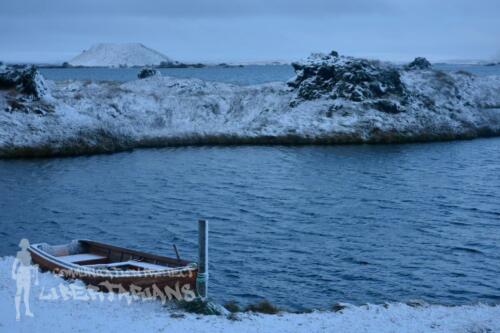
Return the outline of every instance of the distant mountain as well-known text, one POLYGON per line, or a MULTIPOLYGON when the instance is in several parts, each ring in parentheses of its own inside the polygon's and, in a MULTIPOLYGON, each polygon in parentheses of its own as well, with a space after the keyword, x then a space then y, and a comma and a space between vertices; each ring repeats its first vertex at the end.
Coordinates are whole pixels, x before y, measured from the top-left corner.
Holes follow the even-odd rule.
POLYGON ((159 52, 149 48, 140 43, 125 43, 121 44, 105 43, 101 43, 92 46, 90 49, 84 51, 79 55, 69 61, 69 65, 73 66, 96 67, 126 67, 168 64, 175 64, 175 61, 159 52))

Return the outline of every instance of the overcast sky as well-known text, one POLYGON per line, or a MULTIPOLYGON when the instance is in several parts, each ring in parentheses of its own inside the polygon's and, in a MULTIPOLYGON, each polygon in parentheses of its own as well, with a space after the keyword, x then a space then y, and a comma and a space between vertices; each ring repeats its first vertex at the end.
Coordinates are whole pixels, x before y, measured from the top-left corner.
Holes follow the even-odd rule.
POLYGON ((39 0, 2 0, 0 8, 0 60, 26 62, 57 62, 68 60, 93 44, 101 42, 140 42, 180 61, 231 61, 292 60, 306 56, 310 53, 335 49, 344 54, 396 60, 406 60, 418 55, 426 56, 433 60, 454 59, 485 59, 500 58, 500 0, 245 0, 39 0))

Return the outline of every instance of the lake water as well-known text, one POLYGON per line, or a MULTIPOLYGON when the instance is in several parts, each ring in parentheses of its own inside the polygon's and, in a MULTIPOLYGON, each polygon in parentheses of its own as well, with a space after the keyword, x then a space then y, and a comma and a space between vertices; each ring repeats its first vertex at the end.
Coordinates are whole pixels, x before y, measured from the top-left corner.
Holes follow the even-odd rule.
MULTIPOLYGON (((202 68, 173 68, 159 69, 162 75, 183 78, 196 78, 204 80, 224 82, 242 85, 256 84, 277 81, 286 81, 295 75, 292 67, 288 65, 251 65, 242 67, 225 67, 213 66, 202 68)), ((137 79, 140 68, 70 68, 66 69, 56 68, 41 68, 40 71, 46 78, 53 80, 66 80, 70 79, 87 80, 103 80, 128 81, 137 79)))
MULTIPOLYGON (((210 222, 210 293, 216 301, 236 300, 244 304, 264 297, 282 306, 295 309, 306 307, 326 308, 338 301, 360 304, 410 300, 417 298, 440 304, 500 303, 500 138, 421 144, 389 145, 363 145, 320 147, 194 147, 139 150, 109 155, 27 160, 0 160, 0 256, 14 255, 20 238, 26 237, 33 242, 63 243, 75 238, 88 238, 173 256, 172 243, 177 244, 182 257, 196 260, 197 218, 207 218, 210 222)), ((294 74, 290 66, 251 66, 242 68, 212 68, 164 70, 165 74, 244 84, 286 80, 294 74)), ((137 69, 41 69, 49 79, 84 79, 129 80, 135 77, 137 69)), ((500 74, 499 67, 480 67, 489 74, 500 74)))
MULTIPOLYGON (((162 75, 183 78, 197 78, 206 80, 233 83, 243 85, 264 83, 276 81, 286 81, 294 76, 294 69, 289 65, 251 65, 243 67, 231 67, 227 68, 214 66, 202 68, 172 69, 160 69, 162 75)), ((70 68, 66 69, 58 68, 40 68, 41 73, 47 78, 53 80, 66 80, 70 79, 89 80, 103 80, 128 81, 137 79, 137 75, 140 70, 139 68, 70 68)), ((481 76, 490 75, 500 75, 500 65, 494 66, 466 65, 459 65, 437 64, 433 68, 449 72, 464 70, 481 76)))
POLYGON ((173 256, 172 243, 177 244, 182 257, 196 259, 197 218, 207 218, 210 222, 210 294, 218 301, 233 299, 245 303, 265 297, 288 308, 315 307, 325 308, 339 300, 359 304, 368 302, 403 301, 418 298, 439 304, 500 303, 500 138, 426 144, 341 146, 331 147, 201 147, 151 149, 107 155, 54 159, 0 161, 0 255, 13 255, 19 238, 26 237, 33 242, 62 242, 84 237, 173 256))

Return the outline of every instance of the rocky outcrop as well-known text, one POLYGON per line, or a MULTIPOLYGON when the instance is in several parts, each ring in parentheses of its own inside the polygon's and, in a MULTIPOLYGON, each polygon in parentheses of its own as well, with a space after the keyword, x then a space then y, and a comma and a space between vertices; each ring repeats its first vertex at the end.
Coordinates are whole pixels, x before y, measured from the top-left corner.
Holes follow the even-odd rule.
POLYGON ((141 69, 137 76, 138 76, 139 79, 144 79, 150 77, 157 76, 161 76, 161 72, 157 70, 152 68, 147 67, 142 69, 141 69))
POLYGON ((41 98, 44 96, 49 94, 49 90, 44 79, 35 66, 30 66, 18 69, 10 68, 4 68, 0 73, 0 89, 14 89, 20 93, 28 96, 36 100, 41 98))
POLYGON ((303 100, 311 100, 323 98, 332 99, 341 99, 356 102, 369 102, 375 108, 392 113, 399 112, 400 108, 399 104, 389 100, 395 98, 402 101, 407 95, 405 87, 401 80, 401 76, 398 69, 393 65, 378 61, 341 56, 333 50, 330 54, 314 54, 302 62, 296 62, 292 64, 296 72, 296 77, 289 81, 288 85, 296 91, 297 97, 291 104, 295 104, 303 100))
POLYGON ((410 70, 428 70, 432 68, 432 65, 426 58, 422 57, 416 57, 412 62, 405 66, 405 69, 410 70))
POLYGON ((45 80, 34 65, 19 68, 5 67, 0 70, 0 90, 9 90, 6 100, 6 105, 3 111, 12 112, 32 113, 41 115, 49 112, 53 112, 53 106, 43 98, 50 95, 49 89, 45 80))
POLYGON ((375 110, 390 114, 395 114, 423 109, 437 111, 462 109, 466 107, 475 107, 479 105, 475 100, 464 98, 469 94, 470 88, 477 84, 474 75, 461 73, 452 74, 432 69, 432 65, 427 59, 419 57, 409 64, 402 67, 393 64, 372 60, 342 56, 334 51, 329 54, 314 54, 302 61, 292 64, 296 72, 296 76, 287 83, 294 94, 289 106, 295 107, 304 102, 318 100, 328 101, 331 105, 327 114, 332 114, 336 112, 345 113, 346 108, 355 109, 362 112, 371 110, 375 110), (425 90, 420 86, 425 81, 425 90))
POLYGON ((328 97, 332 99, 343 98, 348 100, 360 102, 368 99, 383 98, 392 95, 403 95, 405 92, 405 88, 401 81, 399 72, 395 66, 372 60, 361 59, 350 57, 339 56, 337 52, 333 52, 327 55, 321 54, 314 54, 302 62, 296 62, 291 64, 296 72, 296 77, 289 81, 288 85, 297 90, 297 95, 301 98, 307 100, 311 100, 323 97, 328 97))

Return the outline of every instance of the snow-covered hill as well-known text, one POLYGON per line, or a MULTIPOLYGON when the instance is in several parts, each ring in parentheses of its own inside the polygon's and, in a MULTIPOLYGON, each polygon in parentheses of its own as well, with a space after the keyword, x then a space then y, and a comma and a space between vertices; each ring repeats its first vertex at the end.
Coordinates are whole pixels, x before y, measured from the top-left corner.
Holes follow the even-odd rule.
POLYGON ((37 98, 0 90, 0 157, 70 155, 88 153, 110 152, 140 147, 204 144, 326 144, 349 143, 391 143, 458 139, 500 135, 500 76, 480 77, 464 72, 449 74, 416 64, 402 68, 390 64, 332 55, 315 55, 294 65, 298 75, 287 84, 282 82, 250 86, 240 86, 224 83, 156 76, 124 83, 79 81, 47 82, 47 93, 37 98))
POLYGON ((79 55, 69 61, 69 64, 73 66, 98 67, 141 66, 154 65, 158 65, 163 62, 170 63, 174 63, 174 61, 168 57, 139 43, 126 43, 122 44, 102 43, 94 45, 89 49, 84 51, 79 55))

